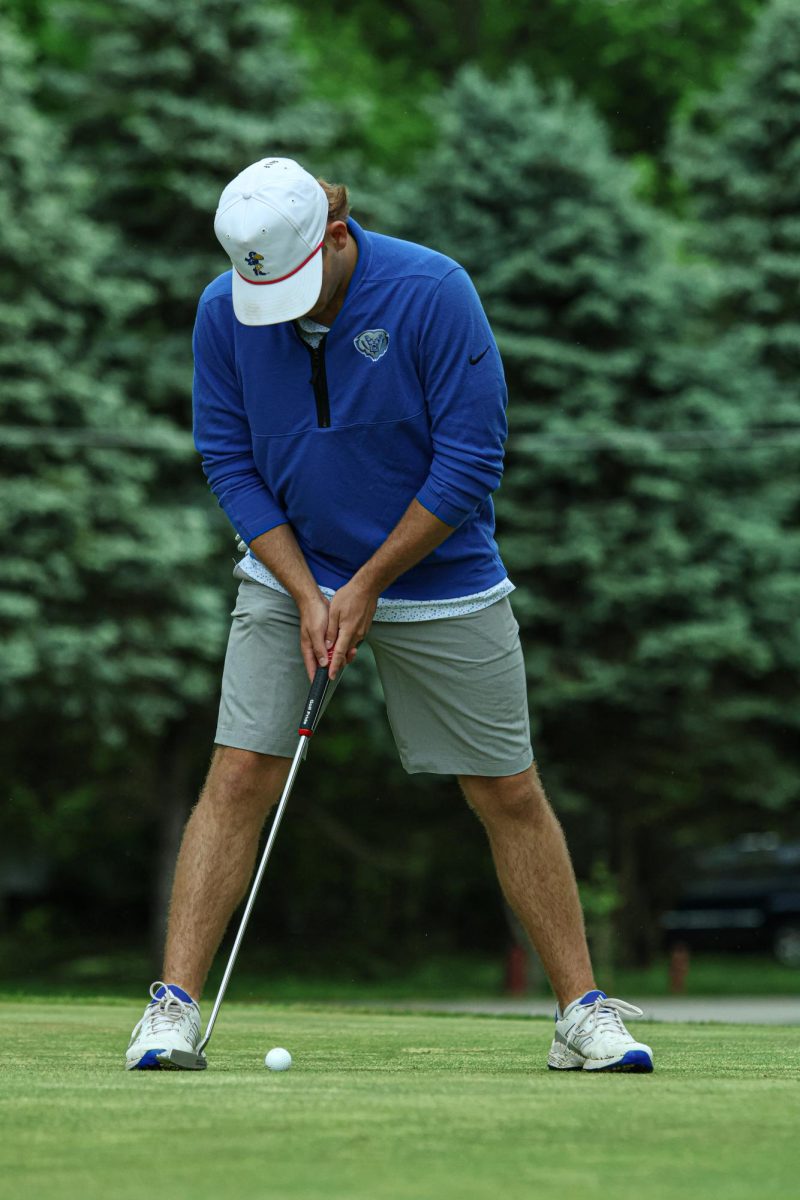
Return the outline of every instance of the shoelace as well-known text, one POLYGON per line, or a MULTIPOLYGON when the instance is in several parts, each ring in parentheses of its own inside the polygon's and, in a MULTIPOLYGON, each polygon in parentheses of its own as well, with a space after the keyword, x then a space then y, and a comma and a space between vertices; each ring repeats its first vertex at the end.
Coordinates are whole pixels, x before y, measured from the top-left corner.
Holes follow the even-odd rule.
POLYGON ((187 1010, 191 1010, 191 1006, 173 994, 169 988, 160 981, 155 981, 150 988, 150 994, 155 1003, 147 1008, 144 1019, 147 1024, 148 1033, 156 1033, 162 1030, 174 1028, 182 1019, 187 1010), (161 988, 165 989, 164 996, 157 998, 156 994, 161 988))
POLYGON ((627 1016, 643 1016, 643 1011, 636 1006, 615 998, 604 998, 598 997, 594 1002, 586 1006, 576 1018, 571 1034, 583 1029, 591 1019, 591 1024, 587 1026, 587 1031, 608 1031, 618 1033, 626 1033, 621 1017, 621 1013, 627 1016))

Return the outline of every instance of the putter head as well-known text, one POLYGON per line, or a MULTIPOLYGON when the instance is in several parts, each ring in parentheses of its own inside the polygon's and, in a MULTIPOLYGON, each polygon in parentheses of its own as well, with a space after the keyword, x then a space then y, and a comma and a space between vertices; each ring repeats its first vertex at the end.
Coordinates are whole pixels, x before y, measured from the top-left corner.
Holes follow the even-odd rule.
POLYGON ((207 1058, 201 1053, 192 1053, 174 1049, 156 1056, 162 1067, 183 1070, 203 1070, 207 1068, 207 1058))

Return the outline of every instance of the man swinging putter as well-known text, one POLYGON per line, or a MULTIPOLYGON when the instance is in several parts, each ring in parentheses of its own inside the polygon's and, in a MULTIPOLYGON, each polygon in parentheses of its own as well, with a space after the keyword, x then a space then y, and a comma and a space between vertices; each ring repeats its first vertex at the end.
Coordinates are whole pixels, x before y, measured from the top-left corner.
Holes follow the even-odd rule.
POLYGON ((621 1016, 641 1011, 605 995, 594 980, 575 880, 563 833, 540 784, 531 747, 522 651, 509 597, 513 590, 494 538, 493 494, 502 476, 507 397, 501 358, 475 289, 458 263, 425 247, 366 231, 349 216, 347 189, 316 180, 292 160, 270 157, 245 168, 222 192, 214 229, 233 266, 202 293, 195 330, 194 432, 209 485, 246 547, 233 573, 240 582, 222 679, 219 719, 209 774, 184 834, 175 872, 163 969, 126 1054, 128 1069, 158 1068, 169 1051, 194 1052, 200 1040, 199 1000, 215 951, 252 875, 261 829, 287 778, 309 680, 327 661, 332 682, 366 643, 374 655, 397 748, 405 770, 453 775, 485 827, 501 886, 541 958, 557 1000, 555 1032, 546 1063, 553 1070, 650 1072, 653 1052, 628 1033, 621 1016))

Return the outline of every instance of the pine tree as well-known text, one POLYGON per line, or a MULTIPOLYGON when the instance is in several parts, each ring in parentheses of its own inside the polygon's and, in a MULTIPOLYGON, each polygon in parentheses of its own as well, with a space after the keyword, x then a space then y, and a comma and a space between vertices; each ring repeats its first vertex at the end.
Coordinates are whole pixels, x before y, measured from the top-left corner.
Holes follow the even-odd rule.
MULTIPOLYGON (((168 732, 197 720, 217 690, 217 668, 225 632, 225 606, 201 574, 217 541, 208 514, 179 494, 156 490, 166 462, 179 477, 192 460, 190 436, 147 414, 133 386, 126 394, 108 363, 109 351, 152 300, 148 283, 118 276, 124 256, 114 230, 100 227, 88 214, 94 180, 72 160, 53 122, 36 109, 31 51, 4 19, 0 23, 0 138, 7 167, 0 177, 0 636, 0 714, 9 735, 2 744, 2 767, 10 802, 4 806, 1 840, 10 853, 45 853, 56 870, 72 870, 71 884, 84 888, 118 853, 99 834, 112 828, 131 850, 131 826, 160 805, 159 772, 171 766, 151 753, 168 732), (86 836, 77 855, 73 838, 78 828, 86 836)), ((108 896, 123 876, 122 870, 105 881, 108 896)))
POLYGON ((746 714, 767 703, 775 656, 753 600, 756 588, 766 587, 781 529, 770 506, 740 521, 741 491, 769 481, 770 448, 742 460, 770 383, 737 345, 717 337, 707 310, 716 291, 713 270, 681 259, 679 230, 636 200, 633 173, 611 155, 601 122, 564 89, 549 97, 520 69, 499 84, 466 69, 438 104, 438 146, 385 214, 397 231, 449 253, 471 271, 504 356, 510 391, 510 433, 505 480, 496 499, 501 550, 518 590, 513 600, 526 642, 534 732, 562 811, 583 810, 582 831, 592 831, 578 858, 595 853, 602 811, 611 815, 604 836, 633 905, 646 886, 640 872, 657 838, 681 816, 689 839, 734 818, 747 826, 760 804, 786 804, 793 786, 785 769, 777 772, 769 801, 757 793, 751 761, 776 767, 776 750, 749 736, 746 714))
POLYGON ((164 565, 174 556, 177 570, 208 553, 209 538, 200 515, 156 502, 150 491, 161 456, 186 458, 188 442, 163 421, 151 421, 134 396, 125 396, 105 370, 105 345, 149 302, 149 289, 133 281, 119 288, 112 266, 120 260, 119 242, 85 213, 93 181, 70 161, 51 122, 33 108, 30 52, 5 22, 0 26, 3 82, 0 134, 10 166, 0 182, 2 277, 0 296, 0 393, 3 427, 2 536, 4 679, 3 715, 61 713, 90 727, 92 736, 113 737, 126 725, 153 731, 206 688, 208 653, 180 637, 187 659, 170 672, 164 669, 164 627, 181 616, 200 621, 210 639, 207 593, 173 603, 164 593, 164 565))
MULTIPOLYGON (((126 853, 138 856, 144 878, 158 874, 143 837, 163 843, 163 867, 148 894, 160 889, 159 923, 189 789, 199 784, 211 747, 228 612, 234 544, 231 531, 209 493, 190 447, 191 333, 199 293, 230 265, 213 234, 213 215, 221 189, 245 165, 269 153, 293 156, 314 173, 348 177, 349 135, 361 108, 311 100, 306 69, 291 48, 291 16, 282 8, 234 4, 224 0, 184 0, 167 7, 150 0, 115 6, 73 0, 54 14, 61 22, 62 63, 46 60, 40 71, 39 103, 61 122, 60 154, 81 171, 81 195, 68 201, 104 246, 102 275, 110 295, 130 300, 123 319, 86 325, 84 340, 92 353, 83 365, 89 380, 104 379, 120 411, 92 409, 91 418, 104 433, 136 423, 133 451, 91 451, 92 460, 122 461, 141 486, 126 485, 124 470, 107 475, 111 494, 95 504, 95 512, 121 513, 141 538, 135 554, 119 530, 113 557, 92 532, 84 539, 93 564, 95 593, 77 592, 63 638, 95 652, 96 661, 84 676, 95 707, 138 705, 154 736, 145 746, 132 740, 136 727, 119 713, 120 752, 133 769, 123 785, 138 793, 142 811, 164 817, 163 829, 125 829, 126 853), (120 662, 114 631, 131 640, 131 661, 120 662), (108 691, 94 685, 101 669, 108 677, 108 691)), ((326 737, 320 741, 318 796, 337 806, 342 761, 358 755, 360 790, 371 809, 376 783, 385 784, 389 730, 373 721, 378 681, 359 664, 326 720, 326 737)), ((297 873, 321 882, 285 907, 296 930, 309 915, 308 936, 330 891, 329 847, 316 836, 298 847, 297 873)), ((53 695, 75 715, 85 715, 66 685, 53 695)), ((63 520, 80 525, 80 501, 76 514, 62 496, 63 520)), ((362 904, 354 875, 348 901, 356 913, 362 904)), ((83 268, 89 276, 94 261, 88 234, 83 268)), ((30 678, 18 704, 36 704, 30 678)), ((63 721, 56 730, 65 758, 63 721)), ((49 556, 61 568, 61 548, 49 556)), ((106 892, 107 904, 119 903, 118 895, 106 892)), ((61 684, 73 681, 66 667, 61 684)), ((71 659, 69 671, 84 667, 71 659)))
POLYGON ((701 98, 676 130, 672 152, 675 166, 688 187, 687 207, 696 222, 692 241, 696 253, 714 262, 719 274, 719 290, 715 315, 720 328, 746 340, 780 384, 779 398, 761 413, 765 425, 800 427, 800 313, 796 299, 800 290, 800 131, 800 9, 790 0, 772 0, 761 16, 742 59, 721 91, 701 98))
POLYGON ((762 688, 749 702, 736 695, 729 702, 763 744, 777 748, 778 756, 762 774, 774 806, 798 794, 789 780, 798 731, 797 677, 800 667, 800 478, 797 471, 800 446, 800 316, 797 301, 800 285, 800 74, 800 12, 791 0, 773 0, 765 9, 740 60, 721 91, 701 98, 674 131, 672 160, 685 186, 689 232, 687 240, 694 255, 714 268, 713 324, 721 343, 746 346, 768 379, 752 398, 758 425, 773 436, 777 445, 769 459, 762 458, 758 480, 733 479, 740 496, 739 522, 749 533, 749 558, 742 583, 742 595, 749 602, 754 635, 762 651, 762 688))
POLYGON ((43 73, 50 106, 63 114, 70 153, 94 175, 90 215, 120 231, 121 255, 112 269, 125 279, 148 283, 152 299, 114 351, 135 377, 137 393, 151 412, 168 412, 183 426, 189 422, 190 338, 198 297, 208 282, 230 266, 213 233, 213 215, 223 186, 246 165, 270 153, 296 158, 312 172, 321 174, 330 166, 335 149, 345 147, 354 120, 353 105, 336 107, 310 98, 307 70, 291 44, 292 15, 278 6, 231 3, 227 0, 182 0, 166 6, 157 0, 131 0, 123 5, 101 5, 75 0, 60 12, 65 36, 85 49, 80 63, 43 73))

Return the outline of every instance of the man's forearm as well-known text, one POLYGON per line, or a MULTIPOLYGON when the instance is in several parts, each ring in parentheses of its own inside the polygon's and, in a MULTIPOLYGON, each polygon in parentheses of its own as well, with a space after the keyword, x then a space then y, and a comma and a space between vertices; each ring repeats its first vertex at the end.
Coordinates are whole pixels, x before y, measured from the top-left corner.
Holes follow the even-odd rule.
POLYGON ((333 649, 329 676, 334 679, 345 664, 352 661, 358 646, 368 633, 375 613, 378 597, 391 583, 442 544, 455 528, 444 523, 414 499, 398 523, 382 544, 346 585, 338 589, 330 605, 325 640, 326 647, 333 649))
POLYGON ((352 582, 365 587, 376 596, 381 594, 395 579, 415 565, 440 545, 454 532, 454 528, 440 520, 414 499, 398 523, 379 548, 354 576, 352 582))
POLYGON ((299 608, 304 601, 320 598, 320 592, 289 524, 282 524, 255 538, 250 544, 250 548, 260 561, 265 565, 292 596, 299 608))

